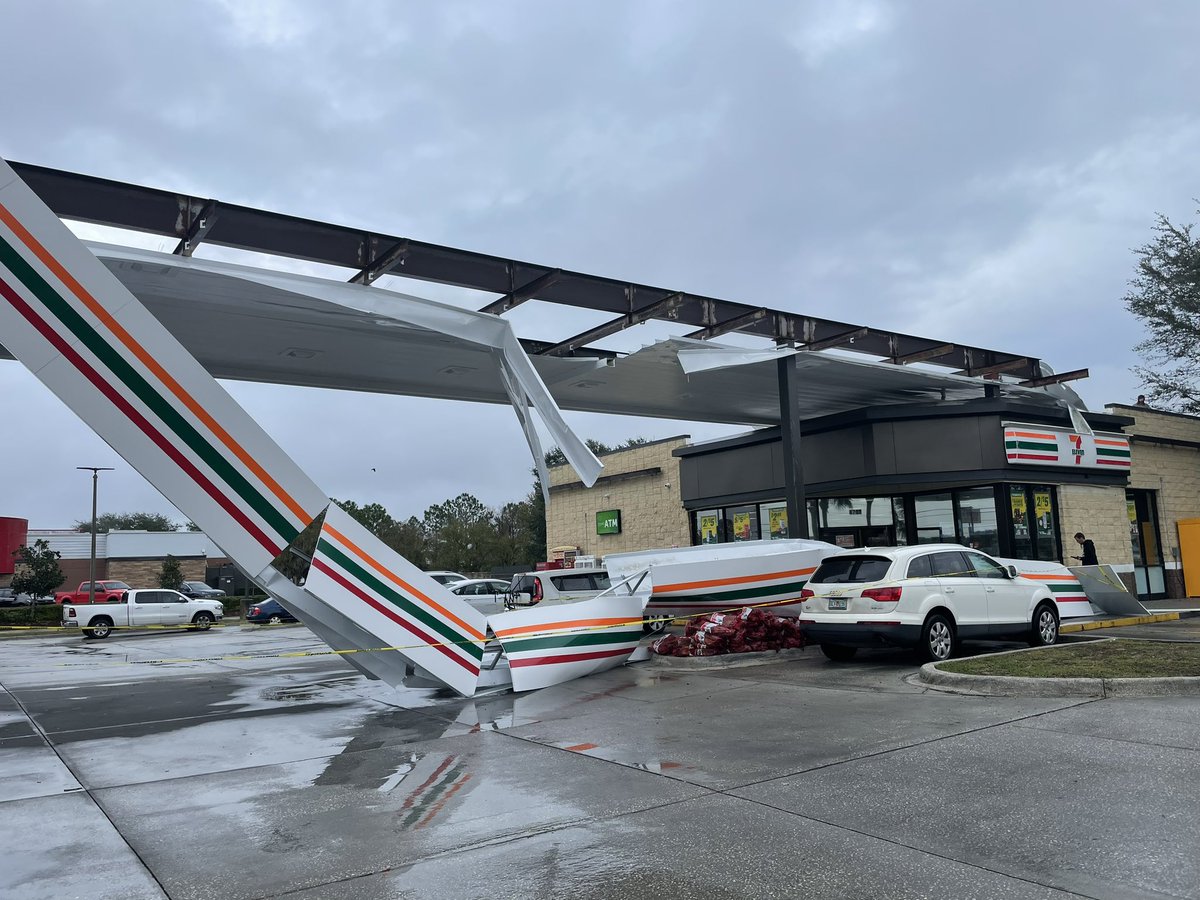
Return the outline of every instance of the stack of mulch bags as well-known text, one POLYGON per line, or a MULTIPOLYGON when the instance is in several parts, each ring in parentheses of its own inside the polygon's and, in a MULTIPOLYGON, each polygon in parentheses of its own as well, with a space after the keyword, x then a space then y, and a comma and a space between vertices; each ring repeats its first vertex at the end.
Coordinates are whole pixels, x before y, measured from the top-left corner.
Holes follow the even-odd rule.
POLYGON ((680 657, 701 657, 734 653, 774 651, 804 647, 805 640, 801 628, 795 619, 779 617, 760 609, 748 608, 732 613, 710 613, 702 618, 689 620, 683 635, 667 635, 654 642, 651 649, 656 655, 680 657))

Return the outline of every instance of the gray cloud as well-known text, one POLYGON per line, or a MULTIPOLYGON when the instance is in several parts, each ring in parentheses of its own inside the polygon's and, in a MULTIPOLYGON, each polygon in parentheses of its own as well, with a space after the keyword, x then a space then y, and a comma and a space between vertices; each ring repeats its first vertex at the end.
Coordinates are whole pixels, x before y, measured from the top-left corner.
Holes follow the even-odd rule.
MULTIPOLYGON (((1200 14, 1187 2, 1014 4, 972 2, 652 3, 569 4, 225 2, 187 4, 49 2, 9 5, 0 39, 0 64, 7 86, 0 156, 142 183, 560 266, 1038 355, 1061 370, 1090 365, 1094 376, 1079 389, 1092 405, 1136 396, 1131 349, 1140 331, 1118 302, 1156 210, 1185 219, 1192 215, 1200 128, 1191 95, 1198 67, 1192 39, 1200 14)), ((383 501, 405 516, 464 489, 494 504, 527 492, 529 460, 508 409, 233 384, 230 389, 332 494, 383 501), (312 429, 312 413, 330 416, 334 426, 312 429)), ((35 417, 37 428, 4 448, 4 510, 52 526, 83 515, 86 493, 65 474, 110 452, 15 364, 0 365, 0 413, 9 424, 35 417)), ((710 426, 577 415, 570 420, 585 434, 613 441, 632 434, 718 433, 710 426)), ((578 312, 532 303, 513 316, 522 335, 564 338, 597 320, 578 312)), ((135 476, 112 475, 111 507, 162 507, 163 501, 135 476)), ((401 289, 454 302, 478 302, 462 293, 391 280, 401 289)), ((649 339, 647 330, 611 339, 607 345, 629 350, 649 339)))

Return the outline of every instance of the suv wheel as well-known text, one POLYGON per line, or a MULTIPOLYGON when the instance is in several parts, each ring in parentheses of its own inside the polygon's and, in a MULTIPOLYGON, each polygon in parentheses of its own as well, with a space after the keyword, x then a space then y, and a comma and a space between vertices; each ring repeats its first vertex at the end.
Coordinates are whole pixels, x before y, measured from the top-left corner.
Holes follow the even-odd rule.
POLYGON ((1059 636, 1059 621, 1055 610, 1049 603, 1042 603, 1036 610, 1033 618, 1030 641, 1031 646, 1037 647, 1054 645, 1057 641, 1059 636))
POLYGON ((947 617, 939 613, 934 613, 927 618, 922 628, 920 644, 918 649, 921 656, 925 661, 938 662, 948 660, 955 650, 956 638, 953 626, 947 617))

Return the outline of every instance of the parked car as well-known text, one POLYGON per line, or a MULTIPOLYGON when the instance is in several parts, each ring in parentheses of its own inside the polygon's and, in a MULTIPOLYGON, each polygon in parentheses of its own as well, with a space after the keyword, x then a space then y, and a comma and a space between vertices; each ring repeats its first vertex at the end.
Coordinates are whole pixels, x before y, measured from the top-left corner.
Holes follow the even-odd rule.
POLYGON ((517 574, 510 583, 508 604, 510 608, 534 605, 538 603, 561 603, 596 596, 611 587, 607 571, 602 568, 582 568, 549 570, 517 574))
POLYGON ((93 595, 96 603, 118 602, 124 592, 131 590, 130 586, 121 581, 111 580, 100 581, 96 580, 94 592, 90 590, 91 582, 86 581, 81 583, 75 592, 58 592, 55 596, 55 602, 62 604, 81 603, 88 603, 93 595))
POLYGON ((468 580, 466 576, 456 572, 441 570, 427 571, 425 574, 444 585, 451 585, 455 583, 468 580))
POLYGON ((164 589, 136 589, 123 592, 117 600, 104 603, 62 604, 62 626, 67 627, 78 627, 87 638, 107 638, 114 628, 135 628, 153 626, 177 626, 191 630, 205 631, 223 618, 223 606, 219 600, 189 598, 176 591, 164 589))
POLYGON ((269 624, 273 625, 299 621, 287 609, 275 600, 270 598, 249 608, 245 621, 256 624, 269 624))
POLYGON ((226 592, 222 590, 213 588, 203 582, 191 581, 184 581, 179 591, 189 597, 200 599, 217 599, 226 597, 226 592))
POLYGON ((504 611, 509 589, 509 581, 493 579, 468 579, 450 585, 451 592, 461 597, 478 610, 489 614, 504 611))
POLYGON ((838 662, 850 659, 860 647, 914 647, 922 658, 932 661, 948 660, 963 639, 1020 639, 1038 647, 1058 642, 1059 616, 1053 596, 1043 584, 1018 577, 1015 567, 1005 566, 980 551, 953 544, 930 544, 902 547, 874 547, 844 551, 824 559, 802 591, 802 622, 808 639, 819 644, 827 657, 838 662))
POLYGON ((27 607, 34 604, 39 605, 54 604, 54 599, 53 595, 34 598, 27 593, 16 593, 10 588, 0 588, 0 607, 27 607))

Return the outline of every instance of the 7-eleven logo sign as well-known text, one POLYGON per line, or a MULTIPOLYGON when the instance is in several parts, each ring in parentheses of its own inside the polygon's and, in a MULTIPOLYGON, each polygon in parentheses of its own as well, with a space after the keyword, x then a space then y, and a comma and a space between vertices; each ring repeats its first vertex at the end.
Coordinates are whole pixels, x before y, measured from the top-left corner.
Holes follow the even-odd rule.
POLYGON ((1071 453, 1074 458, 1075 465, 1081 464, 1084 455, 1084 451, 1082 446, 1083 440, 1082 436, 1077 434, 1073 434, 1069 436, 1069 441, 1071 445, 1071 453))

